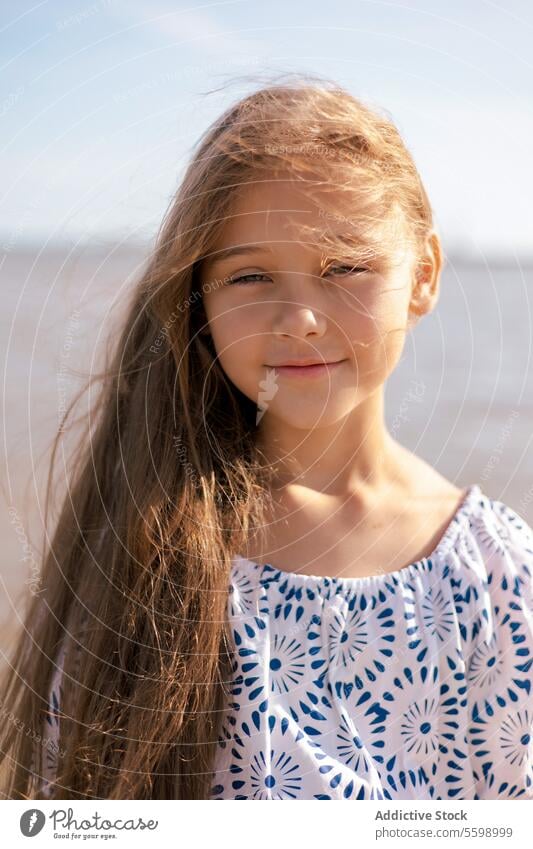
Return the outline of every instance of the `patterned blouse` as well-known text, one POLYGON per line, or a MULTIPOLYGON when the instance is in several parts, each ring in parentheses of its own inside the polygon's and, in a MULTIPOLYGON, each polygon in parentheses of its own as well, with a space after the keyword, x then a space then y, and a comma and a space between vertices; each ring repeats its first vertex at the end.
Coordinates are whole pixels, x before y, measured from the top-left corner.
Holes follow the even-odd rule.
MULTIPOLYGON (((477 484, 472 484, 432 554, 399 570, 357 578, 336 578, 289 572, 235 556, 232 567, 227 608, 233 635, 233 669, 228 706, 219 737, 210 797, 214 799, 345 799, 533 799, 533 531, 514 509, 485 495, 477 484)), ((56 733, 62 686, 60 657, 51 691, 48 735, 56 733)), ((43 793, 55 776, 55 749, 46 748, 43 793)))

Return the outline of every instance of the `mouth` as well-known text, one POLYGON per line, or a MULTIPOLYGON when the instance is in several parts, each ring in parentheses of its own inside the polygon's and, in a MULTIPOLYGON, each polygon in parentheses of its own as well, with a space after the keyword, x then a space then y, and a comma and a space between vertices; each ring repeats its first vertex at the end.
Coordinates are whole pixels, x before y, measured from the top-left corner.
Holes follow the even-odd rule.
POLYGON ((274 368, 279 375, 288 376, 304 377, 319 376, 324 376, 340 368, 342 364, 346 362, 346 358, 341 360, 325 363, 313 363, 305 365, 285 365, 273 366, 267 365, 268 368, 274 368))

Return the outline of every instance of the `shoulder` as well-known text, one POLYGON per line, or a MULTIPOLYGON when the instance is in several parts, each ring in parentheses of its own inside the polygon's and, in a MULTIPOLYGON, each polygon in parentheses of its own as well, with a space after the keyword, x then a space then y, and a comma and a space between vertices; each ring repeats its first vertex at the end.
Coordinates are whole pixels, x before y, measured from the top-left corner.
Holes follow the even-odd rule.
POLYGON ((518 546, 525 549, 529 554, 533 553, 533 530, 524 517, 513 508, 504 502, 497 500, 491 499, 485 496, 501 541, 506 543, 511 546, 518 546))
POLYGON ((437 549, 438 558, 445 567, 450 568, 452 577, 460 581, 463 601, 469 604, 471 614, 474 607, 478 612, 486 606, 520 603, 523 614, 530 619, 533 612, 533 531, 525 518, 511 506, 484 493, 479 484, 472 484, 444 535, 437 549))
POLYGON ((462 517, 461 527, 452 549, 455 555, 464 585, 461 597, 469 614, 465 628, 473 637, 490 639, 494 633, 508 634, 509 644, 517 646, 521 642, 520 653, 525 660, 533 651, 533 531, 523 516, 505 502, 488 497, 477 485, 471 488, 470 502, 462 517))
POLYGON ((533 651, 533 530, 523 516, 503 501, 488 499, 488 503, 483 513, 484 527, 482 531, 482 541, 487 552, 487 573, 490 593, 495 603, 501 606, 507 604, 510 617, 524 616, 529 642, 533 651))
POLYGON ((491 562, 505 565, 508 571, 522 575, 530 580, 533 572, 533 530, 524 517, 516 510, 506 503, 499 500, 490 498, 477 487, 476 492, 477 498, 474 503, 475 516, 478 535, 486 550, 491 562))

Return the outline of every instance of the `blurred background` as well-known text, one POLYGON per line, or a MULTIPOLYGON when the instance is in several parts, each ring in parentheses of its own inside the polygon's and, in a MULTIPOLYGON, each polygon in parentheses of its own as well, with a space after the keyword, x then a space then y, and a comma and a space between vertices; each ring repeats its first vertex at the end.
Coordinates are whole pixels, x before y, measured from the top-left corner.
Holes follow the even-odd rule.
MULTIPOLYGON (((43 541, 44 491, 51 442, 66 406, 98 366, 199 135, 225 107, 259 85, 263 73, 307 72, 332 78, 368 103, 388 111, 413 154, 431 201, 446 257, 438 308, 415 328, 387 388, 387 423, 394 436, 462 488, 476 481, 488 496, 505 501, 533 525, 533 371, 532 366, 533 226, 531 144, 533 133, 533 6, 525 0, 505 3, 416 0, 409 2, 253 2, 242 0, 194 4, 129 0, 23 2, 1 2, 0 38, 1 202, 0 206, 1 344, 3 367, 2 538, 0 572, 0 645, 4 645, 23 614, 24 597, 37 590, 43 541)), ((68 447, 63 448, 58 466, 68 469, 68 447)))

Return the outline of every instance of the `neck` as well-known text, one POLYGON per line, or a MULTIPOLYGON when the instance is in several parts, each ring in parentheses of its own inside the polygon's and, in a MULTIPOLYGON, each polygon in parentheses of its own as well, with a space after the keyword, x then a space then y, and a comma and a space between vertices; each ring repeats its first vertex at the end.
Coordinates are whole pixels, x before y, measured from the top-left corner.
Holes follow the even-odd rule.
POLYGON ((398 478, 401 456, 404 450, 390 435, 384 423, 384 402, 382 389, 368 397, 347 416, 334 424, 306 430, 293 427, 273 416, 265 416, 258 432, 258 446, 265 462, 274 469, 274 484, 281 488, 300 486, 325 494, 338 495, 357 494, 376 492, 398 478))

